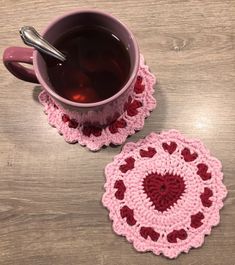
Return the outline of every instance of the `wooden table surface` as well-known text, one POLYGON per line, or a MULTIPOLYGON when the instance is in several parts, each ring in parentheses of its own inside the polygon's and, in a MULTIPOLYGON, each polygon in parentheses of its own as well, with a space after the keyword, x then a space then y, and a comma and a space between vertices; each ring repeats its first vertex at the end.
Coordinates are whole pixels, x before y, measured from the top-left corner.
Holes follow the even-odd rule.
POLYGON ((234 165, 235 141, 235 19, 235 2, 231 0, 128 0, 106 1, 80 0, 58 1, 42 0, 35 1, 27 0, 0 0, 0 51, 11 45, 23 46, 17 31, 23 25, 33 25, 41 32, 52 18, 74 8, 85 7, 102 9, 118 17, 130 27, 137 39, 148 64, 158 79, 155 96, 158 102, 157 108, 146 122, 143 130, 127 140, 136 141, 153 131, 159 132, 171 128, 178 129, 190 137, 200 138, 217 158, 223 162, 224 182, 230 190, 222 211, 220 223, 205 240, 203 247, 191 250, 189 254, 182 254, 174 261, 148 253, 137 253, 125 239, 114 234, 112 230, 107 211, 101 204, 104 180, 104 167, 121 148, 106 148, 97 153, 93 153, 78 145, 67 144, 54 128, 50 127, 37 98, 40 88, 32 84, 21 81, 9 74, 1 63, 0 68, 1 85, 0 92, 0 265, 76 265, 80 264, 85 265, 151 265, 155 264, 196 265, 235 265, 235 169, 234 165))

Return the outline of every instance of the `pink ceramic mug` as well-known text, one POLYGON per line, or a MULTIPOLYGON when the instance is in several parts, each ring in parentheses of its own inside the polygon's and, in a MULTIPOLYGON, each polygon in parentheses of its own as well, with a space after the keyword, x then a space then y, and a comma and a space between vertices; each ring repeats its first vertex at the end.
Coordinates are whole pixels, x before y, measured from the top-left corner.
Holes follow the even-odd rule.
POLYGON ((25 81, 36 83, 40 83, 41 85, 50 95, 56 102, 59 107, 72 118, 76 119, 79 124, 89 123, 88 124, 103 126, 113 121, 117 116, 122 114, 124 110, 124 105, 128 98, 133 93, 133 89, 139 67, 139 51, 137 43, 133 35, 125 25, 109 14, 95 10, 78 10, 66 14, 56 19, 50 23, 43 33, 42 36, 51 43, 54 44, 54 42, 68 31, 77 26, 93 26, 102 26, 111 32, 119 38, 125 46, 128 51, 130 59, 130 72, 128 80, 122 88, 115 94, 111 97, 99 102, 91 103, 80 103, 74 102, 62 97, 58 94, 50 83, 47 73, 47 66, 41 54, 36 50, 31 48, 15 47, 10 47, 5 50, 3 57, 3 61, 7 69, 15 76, 25 81), (20 63, 33 64, 33 70, 29 69, 21 65, 20 63))

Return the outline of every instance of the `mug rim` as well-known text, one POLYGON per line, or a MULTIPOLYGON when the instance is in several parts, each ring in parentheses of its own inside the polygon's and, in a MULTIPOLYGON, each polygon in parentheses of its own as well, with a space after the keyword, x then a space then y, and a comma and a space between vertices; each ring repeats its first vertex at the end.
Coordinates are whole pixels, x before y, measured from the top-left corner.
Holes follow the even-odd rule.
POLYGON ((113 20, 121 25, 127 32, 131 39, 133 43, 134 53, 136 58, 134 63, 133 70, 126 83, 117 93, 110 97, 104 100, 96 102, 90 103, 81 103, 72 101, 63 97, 58 94, 49 86, 46 83, 42 77, 39 70, 38 60, 39 52, 36 50, 34 50, 33 55, 33 64, 35 67, 35 72, 38 79, 41 85, 56 99, 68 105, 76 107, 87 108, 100 106, 104 105, 113 101, 122 95, 131 85, 135 79, 138 73, 140 57, 138 44, 132 32, 128 28, 125 24, 118 19, 108 13, 99 10, 93 9, 77 9, 79 10, 74 10, 66 13, 57 17, 51 21, 41 35, 44 36, 49 29, 61 20, 67 16, 83 13, 90 13, 99 14, 113 20))

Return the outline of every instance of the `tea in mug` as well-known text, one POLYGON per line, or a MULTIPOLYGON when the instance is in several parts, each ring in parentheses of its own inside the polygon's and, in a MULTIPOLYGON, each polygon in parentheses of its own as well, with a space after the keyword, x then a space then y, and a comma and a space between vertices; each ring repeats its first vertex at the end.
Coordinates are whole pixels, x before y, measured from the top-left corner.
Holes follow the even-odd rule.
POLYGON ((54 45, 57 49, 66 54, 67 58, 66 62, 61 62, 52 58, 47 57, 46 60, 48 71, 48 75, 51 83, 55 91, 61 96, 71 101, 83 103, 92 103, 101 101, 111 97, 119 91, 128 80, 130 71, 130 58, 127 49, 117 36, 103 28, 99 27, 82 27, 69 32, 56 41, 54 45))

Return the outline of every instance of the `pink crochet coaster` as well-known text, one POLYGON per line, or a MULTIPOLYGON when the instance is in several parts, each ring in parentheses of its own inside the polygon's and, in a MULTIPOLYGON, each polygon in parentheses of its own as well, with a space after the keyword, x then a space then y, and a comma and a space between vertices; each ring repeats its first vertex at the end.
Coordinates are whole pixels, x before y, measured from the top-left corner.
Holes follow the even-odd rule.
POLYGON ((110 211, 109 216, 113 223, 113 229, 119 235, 125 236, 130 243, 131 241, 137 251, 151 251, 157 255, 162 254, 170 258, 175 258, 182 252, 188 252, 191 247, 197 248, 203 244, 205 235, 210 234, 212 226, 218 225, 220 219, 219 211, 223 206, 223 200, 228 192, 222 182, 223 176, 221 163, 209 153, 200 140, 188 139, 178 131, 173 130, 159 134, 152 133, 144 139, 134 143, 127 143, 123 148, 121 153, 114 158, 113 162, 107 165, 105 169, 106 180, 105 191, 102 200, 103 204, 110 211))
POLYGON ((79 143, 83 146, 87 146, 90 150, 94 151, 98 150, 103 146, 107 146, 111 144, 118 145, 122 144, 128 136, 143 128, 145 119, 149 116, 151 111, 156 107, 156 101, 153 96, 154 90, 155 78, 153 74, 149 72, 148 66, 144 64, 144 58, 141 54, 140 61, 140 67, 136 84, 134 90, 133 98, 129 98, 129 100, 125 107, 125 112, 115 121, 104 129, 96 127, 89 127, 79 126, 77 120, 71 117, 77 116, 74 112, 70 115, 64 114, 62 110, 49 95, 46 91, 42 91, 39 96, 39 100, 44 107, 44 111, 48 116, 48 121, 51 126, 56 127, 59 133, 62 134, 65 140, 70 143, 79 143))

